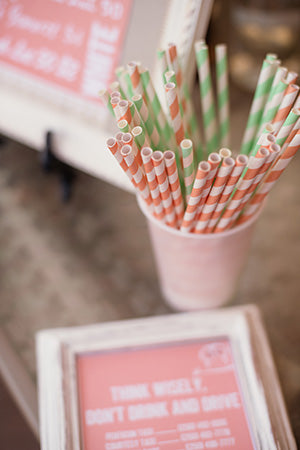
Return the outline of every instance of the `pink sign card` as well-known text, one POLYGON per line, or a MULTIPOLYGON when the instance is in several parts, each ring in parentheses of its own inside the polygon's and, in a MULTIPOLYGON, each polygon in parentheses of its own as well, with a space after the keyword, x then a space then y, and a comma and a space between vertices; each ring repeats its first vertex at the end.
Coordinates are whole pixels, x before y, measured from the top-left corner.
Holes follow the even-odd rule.
POLYGON ((112 450, 123 449, 156 450, 240 449, 247 450, 255 448, 251 435, 251 431, 234 361, 230 342, 226 337, 212 340, 187 342, 93 353, 78 354, 76 360, 82 443, 84 450, 112 450))
POLYGON ((97 96, 100 89, 105 88, 115 79, 114 71, 119 62, 133 0, 0 0, 0 61, 66 90, 81 97, 93 101, 97 100, 97 96))

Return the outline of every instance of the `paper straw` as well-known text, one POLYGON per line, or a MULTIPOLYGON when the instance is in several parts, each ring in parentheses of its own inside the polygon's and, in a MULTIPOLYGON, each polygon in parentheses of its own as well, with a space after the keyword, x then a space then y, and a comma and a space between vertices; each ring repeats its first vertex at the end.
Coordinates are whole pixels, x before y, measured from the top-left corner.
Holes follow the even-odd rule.
POLYGON ((123 99, 126 99, 126 95, 119 81, 115 81, 110 84, 110 88, 111 92, 119 92, 119 93, 123 99))
POLYGON ((155 148, 158 146, 160 138, 147 106, 143 99, 142 95, 138 94, 140 95, 135 95, 131 98, 136 107, 145 125, 146 129, 151 141, 151 145, 155 148))
POLYGON ((206 144, 206 148, 208 153, 214 152, 218 146, 218 140, 216 116, 214 102, 210 70, 208 50, 207 46, 196 41, 195 47, 197 64, 200 84, 201 100, 204 128, 204 132, 206 144))
POLYGON ((132 147, 133 153, 136 159, 136 161, 141 170, 143 171, 143 164, 142 159, 140 154, 139 149, 133 138, 133 136, 131 133, 127 132, 126 134, 125 132, 122 138, 122 141, 124 145, 128 145, 132 147))
POLYGON ((154 212, 158 220, 164 220, 165 215, 162 201, 154 168, 152 160, 153 150, 149 147, 144 147, 141 152, 141 156, 150 192, 153 202, 154 208, 154 212))
POLYGON ((289 71, 286 77, 286 81, 290 84, 296 84, 298 76, 299 75, 295 72, 291 71, 289 71))
POLYGON ((194 158, 193 145, 192 141, 188 139, 185 139, 181 141, 180 145, 182 153, 183 169, 186 198, 187 203, 191 192, 193 187, 194 177, 194 158))
POLYGON ((276 143, 282 147, 286 141, 286 140, 292 131, 300 115, 300 109, 296 108, 293 108, 290 112, 282 126, 279 131, 276 139, 276 143))
POLYGON ((223 44, 220 44, 215 47, 216 67, 216 82, 217 92, 218 108, 220 141, 220 145, 225 146, 229 146, 229 86, 228 77, 227 50, 227 46, 223 44))
POLYGON ((137 126, 133 128, 131 132, 139 149, 141 149, 144 147, 149 147, 150 145, 149 139, 143 127, 141 126, 137 126))
POLYGON ((273 80, 278 65, 277 61, 264 60, 260 73, 249 115, 244 136, 242 141, 241 152, 242 153, 246 154, 250 152, 253 146, 258 129, 264 109, 273 80))
POLYGON ((116 68, 115 73, 116 75, 123 92, 125 93, 125 97, 131 98, 134 93, 132 87, 130 78, 124 66, 120 66, 116 68))
POLYGON ((123 120, 118 121, 117 125, 121 132, 125 133, 129 132, 129 126, 127 120, 123 119, 123 120))
POLYGON ((178 57, 176 45, 173 43, 169 43, 168 45, 167 52, 168 65, 172 68, 175 73, 180 96, 181 98, 181 94, 183 79, 182 72, 178 57))
POLYGON ((185 82, 183 85, 183 94, 185 98, 186 102, 186 112, 188 119, 188 130, 190 134, 194 144, 195 150, 197 157, 197 161, 201 161, 204 157, 204 152, 202 138, 200 133, 200 129, 198 125, 198 121, 195 113, 191 96, 189 90, 188 86, 185 82))
POLYGON ((288 84, 285 78, 288 72, 287 68, 283 67, 278 67, 274 77, 273 81, 264 109, 260 123, 259 128, 259 132, 256 134, 260 134, 264 128, 266 124, 272 121, 276 113, 281 102, 286 88, 288 84))
POLYGON ((159 62, 160 70, 160 71, 162 75, 163 84, 166 84, 167 80, 166 79, 165 74, 169 69, 167 59, 166 51, 163 49, 158 49, 157 54, 159 62))
POLYGON ((300 129, 299 129, 288 146, 279 158, 270 172, 263 183, 253 197, 241 216, 237 222, 237 224, 243 223, 250 219, 256 212, 266 197, 291 161, 300 148, 300 129))
POLYGON ((275 134, 277 134, 287 117, 299 92, 299 86, 298 86, 294 84, 289 84, 285 92, 283 99, 274 118, 272 122, 273 127, 274 125, 275 134))
POLYGON ((216 227, 215 232, 221 232, 230 227, 232 223, 234 214, 239 206, 243 200, 244 195, 247 193, 254 181, 256 176, 268 157, 270 153, 268 149, 261 147, 255 156, 250 156, 247 170, 244 176, 238 186, 233 196, 227 205, 226 209, 219 222, 216 227))
POLYGON ((99 91, 99 97, 103 105, 108 108, 111 114, 114 115, 113 108, 110 102, 111 99, 110 94, 106 89, 103 89, 99 91))
POLYGON ((117 121, 117 122, 123 119, 119 105, 120 101, 119 97, 111 97, 111 98, 110 102, 113 110, 113 112, 117 121))
POLYGON ((114 138, 110 138, 106 140, 106 145, 114 157, 133 185, 136 187, 136 184, 128 167, 123 157, 120 152, 120 147, 117 140, 114 138))
MULTIPOLYGON (((174 83, 177 89, 177 93, 179 93, 178 88, 176 76, 175 72, 172 70, 167 72, 166 71, 165 77, 167 81, 167 83, 174 83)), ((184 112, 183 107, 181 102, 181 98, 178 94, 178 100, 180 111, 181 116, 184 121, 184 112)))
POLYGON ((115 138, 118 144, 119 149, 121 149, 123 145, 123 138, 124 132, 123 132, 120 131, 115 134, 115 138))
POLYGON ((180 230, 186 233, 190 232, 193 229, 198 206, 200 201, 207 181, 208 174, 210 173, 211 167, 209 162, 202 161, 198 165, 198 167, 193 187, 187 206, 186 210, 184 214, 183 221, 181 225, 180 230))
POLYGON ((127 64, 127 67, 129 75, 131 80, 133 91, 135 95, 142 95, 145 101, 144 90, 142 84, 142 82, 140 76, 138 65, 136 62, 132 61, 127 64))
MULTIPOLYGON (((196 221, 197 223, 198 218, 200 215, 204 204, 209 193, 219 166, 222 160, 219 154, 214 152, 209 155, 208 160, 208 161, 210 165, 210 171, 207 177, 206 183, 197 209, 196 221)), ((197 231, 197 225, 195 231, 196 233, 197 231)))
POLYGON ((226 158, 231 157, 232 153, 230 149, 226 148, 222 148, 219 150, 219 154, 222 159, 226 158))
POLYGON ((129 101, 129 107, 131 114, 132 120, 131 129, 135 127, 135 126, 139 126, 142 124, 142 120, 136 108, 136 107, 132 101, 129 101))
POLYGON ((214 228, 217 223, 220 216, 227 203, 243 172, 245 168, 248 163, 248 156, 244 155, 238 155, 235 161, 235 166, 232 171, 220 198, 205 231, 208 233, 213 232, 214 228))
POLYGON ((138 165, 137 161, 132 148, 130 145, 124 145, 121 150, 121 154, 123 157, 132 175, 135 182, 136 182, 136 186, 140 193, 142 197, 150 208, 152 211, 153 207, 152 200, 145 176, 138 165))
POLYGON ((180 183, 176 161, 175 153, 171 151, 165 151, 164 154, 164 158, 168 179, 172 197, 178 222, 178 224, 181 224, 183 218, 184 212, 184 204, 181 190, 180 183))
POLYGON ((223 159, 222 163, 216 175, 216 178, 209 194, 204 204, 200 215, 198 219, 197 228, 197 233, 205 232, 206 227, 207 227, 221 197, 222 193, 225 188, 227 182, 232 171, 234 167, 235 163, 234 158, 228 157, 223 159))
POLYGON ((258 138, 257 142, 255 146, 251 152, 250 150, 249 156, 255 156, 258 150, 263 144, 264 138, 265 140, 265 135, 270 134, 274 134, 275 132, 275 130, 272 124, 271 123, 267 123, 265 126, 265 127, 258 138))
POLYGON ((278 57, 278 55, 274 53, 267 53, 266 58, 268 60, 272 61, 277 59, 278 57))
POLYGON ((233 216, 232 220, 233 224, 239 216, 242 210, 245 206, 268 172, 270 168, 280 153, 281 147, 273 142, 268 148, 270 153, 268 157, 256 176, 253 183, 244 196, 241 202, 233 216))
POLYGON ((168 179, 164 159, 162 151, 155 151, 152 156, 152 160, 162 200, 165 212, 166 223, 172 227, 177 228, 177 219, 174 206, 168 179))
POLYGON ((141 79, 145 94, 147 102, 150 106, 154 114, 155 121, 156 127, 160 136, 161 140, 160 145, 166 145, 171 137, 171 133, 170 128, 163 110, 157 94, 154 88, 150 75, 149 70, 143 70, 140 74, 141 79))
POLYGON ((297 133, 300 128, 300 117, 296 122, 293 128, 288 137, 287 137, 285 142, 282 148, 282 153, 284 152, 293 139, 294 137, 297 133))
POLYGON ((118 104, 120 115, 119 121, 120 120, 126 120, 130 129, 132 128, 133 124, 131 112, 129 106, 129 102, 126 100, 120 100, 118 104))
POLYGON ((196 149, 197 157, 201 160, 203 156, 203 151, 199 129, 194 108, 189 90, 189 88, 182 75, 182 70, 179 59, 176 45, 171 42, 168 46, 169 67, 172 67, 175 74, 176 82, 173 80, 166 80, 173 82, 178 85, 179 103, 182 107, 184 115, 183 118, 184 128, 187 132, 189 137, 193 140, 194 145, 196 149))
POLYGON ((179 148, 181 142, 184 138, 184 129, 179 106, 179 100, 177 91, 175 83, 166 83, 165 88, 167 103, 169 109, 171 120, 176 141, 179 148))

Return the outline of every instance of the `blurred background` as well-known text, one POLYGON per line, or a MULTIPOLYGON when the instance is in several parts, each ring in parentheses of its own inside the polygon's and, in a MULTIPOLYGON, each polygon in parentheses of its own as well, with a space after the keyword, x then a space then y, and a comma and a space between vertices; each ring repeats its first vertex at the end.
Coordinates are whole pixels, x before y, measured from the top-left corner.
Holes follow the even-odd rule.
MULTIPOLYGON (((36 382, 35 334, 39 329, 66 326, 73 326, 104 321, 163 314, 173 312, 165 304, 159 290, 155 267, 145 221, 138 209, 134 195, 56 161, 51 161, 46 172, 40 153, 2 134, 0 149, 0 315, 1 329, 22 360, 32 379, 36 382)), ((252 249, 233 304, 256 303, 261 308, 292 425, 296 438, 300 443, 300 399, 299 308, 300 202, 299 187, 300 159, 298 155, 272 193, 257 226, 252 249)), ((239 148, 253 93, 263 58, 267 52, 277 53, 285 67, 300 73, 299 40, 300 6, 297 0, 231 1, 215 0, 206 40, 212 48, 216 43, 225 42, 229 47, 230 60, 232 149, 239 148)), ((0 447, 25 450, 39 448, 38 442, 27 425, 4 384, 0 380, 0 447)), ((194 86, 195 103, 199 109, 199 92, 196 76, 194 86)))

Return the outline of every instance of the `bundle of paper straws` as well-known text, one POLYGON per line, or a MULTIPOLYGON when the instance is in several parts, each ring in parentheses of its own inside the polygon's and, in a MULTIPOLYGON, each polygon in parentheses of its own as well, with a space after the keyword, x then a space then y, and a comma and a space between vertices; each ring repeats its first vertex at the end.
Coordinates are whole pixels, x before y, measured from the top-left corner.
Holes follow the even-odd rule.
POLYGON ((247 123, 240 153, 234 159, 230 150, 224 147, 229 145, 229 95, 227 61, 227 49, 225 45, 217 45, 215 49, 216 73, 216 96, 213 87, 208 48, 203 40, 195 43, 195 51, 199 77, 202 125, 198 123, 188 86, 184 79, 175 43, 169 44, 167 49, 158 51, 166 97, 167 114, 163 108, 153 85, 149 71, 137 62, 130 62, 126 68, 120 66, 116 72, 118 80, 110 85, 110 90, 100 91, 100 97, 115 116, 119 130, 115 137, 107 139, 107 146, 140 195, 148 206, 150 212, 160 221, 183 232, 203 233, 222 232, 251 218, 256 212, 271 189, 300 147, 300 108, 299 88, 296 84, 297 74, 281 67, 276 55, 268 54, 263 62, 247 123))

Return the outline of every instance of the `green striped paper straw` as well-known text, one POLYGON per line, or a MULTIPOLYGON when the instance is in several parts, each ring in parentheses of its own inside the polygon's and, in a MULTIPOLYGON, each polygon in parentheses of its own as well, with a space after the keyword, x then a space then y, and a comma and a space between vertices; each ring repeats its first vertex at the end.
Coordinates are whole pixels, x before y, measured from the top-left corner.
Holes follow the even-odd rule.
POLYGON ((281 128, 280 129, 276 138, 276 144, 280 145, 282 147, 293 128, 299 118, 300 114, 300 109, 296 108, 293 108, 290 112, 281 128))
POLYGON ((165 85, 167 82, 165 75, 165 74, 169 69, 167 60, 166 51, 163 49, 159 49, 157 52, 158 59, 161 73, 163 81, 163 85, 165 85))
POLYGON ((217 100, 218 106, 219 126, 219 130, 220 146, 229 146, 229 127, 230 129, 229 120, 229 93, 228 74, 227 51, 227 46, 224 44, 220 44, 215 47, 216 67, 216 74, 217 100))
POLYGON ((113 116, 115 115, 113 109, 112 105, 111 104, 111 98, 109 92, 105 89, 101 89, 103 90, 99 91, 99 94, 98 94, 101 100, 103 105, 105 105, 113 116))
POLYGON ((124 66, 119 66, 115 71, 115 73, 117 77, 121 87, 125 94, 125 97, 131 98, 134 94, 134 93, 131 81, 130 76, 128 72, 124 66))
POLYGON ((255 141, 256 134, 259 126, 264 109, 272 83, 274 78, 275 72, 277 69, 277 62, 264 59, 257 84, 246 127, 242 143, 241 149, 241 153, 248 154, 251 150, 255 141))
POLYGON ((140 116, 137 111, 136 107, 132 101, 129 101, 129 106, 132 118, 133 124, 133 126, 138 126, 142 124, 142 122, 140 116))
POLYGON ((140 76, 148 106, 151 108, 154 115, 154 119, 156 127, 160 136, 160 142, 159 146, 165 148, 171 137, 171 130, 165 115, 159 99, 155 89, 153 85, 149 70, 147 69, 140 72, 140 76))
POLYGON ((188 85, 184 81, 183 88, 183 94, 186 101, 187 112, 188 118, 188 128, 190 131, 191 135, 195 148, 198 163, 204 159, 204 152, 203 148, 202 139, 200 132, 198 121, 195 113, 188 85))
POLYGON ((117 126, 118 124, 118 127, 121 132, 126 133, 130 131, 129 128, 129 126, 127 120, 123 119, 119 121, 118 120, 117 126))
POLYGON ((188 202, 188 200, 192 191, 194 180, 194 171, 195 173, 194 159, 193 144, 190 139, 185 139, 181 141, 180 146, 182 151, 183 165, 184 182, 185 186, 186 201, 188 202))
POLYGON ((274 53, 269 53, 266 55, 266 59, 270 61, 273 61, 278 59, 278 55, 274 53))
POLYGON ((159 144, 160 138, 154 123, 148 109, 146 104, 143 99, 143 98, 140 94, 132 96, 132 100, 138 111, 145 125, 145 127, 150 138, 151 144, 151 146, 155 149, 157 149, 159 144))
POLYGON ((141 126, 137 126, 132 129, 132 134, 139 149, 143 148, 144 146, 149 147, 149 140, 147 135, 145 132, 144 128, 141 126))
POLYGON ((265 106, 262 118, 260 123, 259 130, 261 131, 265 126, 265 124, 272 121, 276 114, 279 106, 283 98, 285 90, 287 86, 286 80, 285 82, 284 78, 287 72, 287 69, 283 67, 278 67, 277 71, 276 71, 270 92, 265 106))
POLYGON ((126 74, 128 75, 126 70, 124 66, 120 66, 116 68, 115 73, 119 83, 125 95, 125 99, 127 98, 131 98, 132 94, 132 86, 130 86, 131 80, 129 80, 130 82, 129 84, 127 79, 126 81, 126 74))
POLYGON ((195 48, 198 71, 200 83, 201 101, 204 126, 204 132, 207 152, 210 154, 216 150, 218 146, 218 141, 216 117, 213 94, 212 85, 209 62, 208 47, 201 42, 195 42, 195 48))

